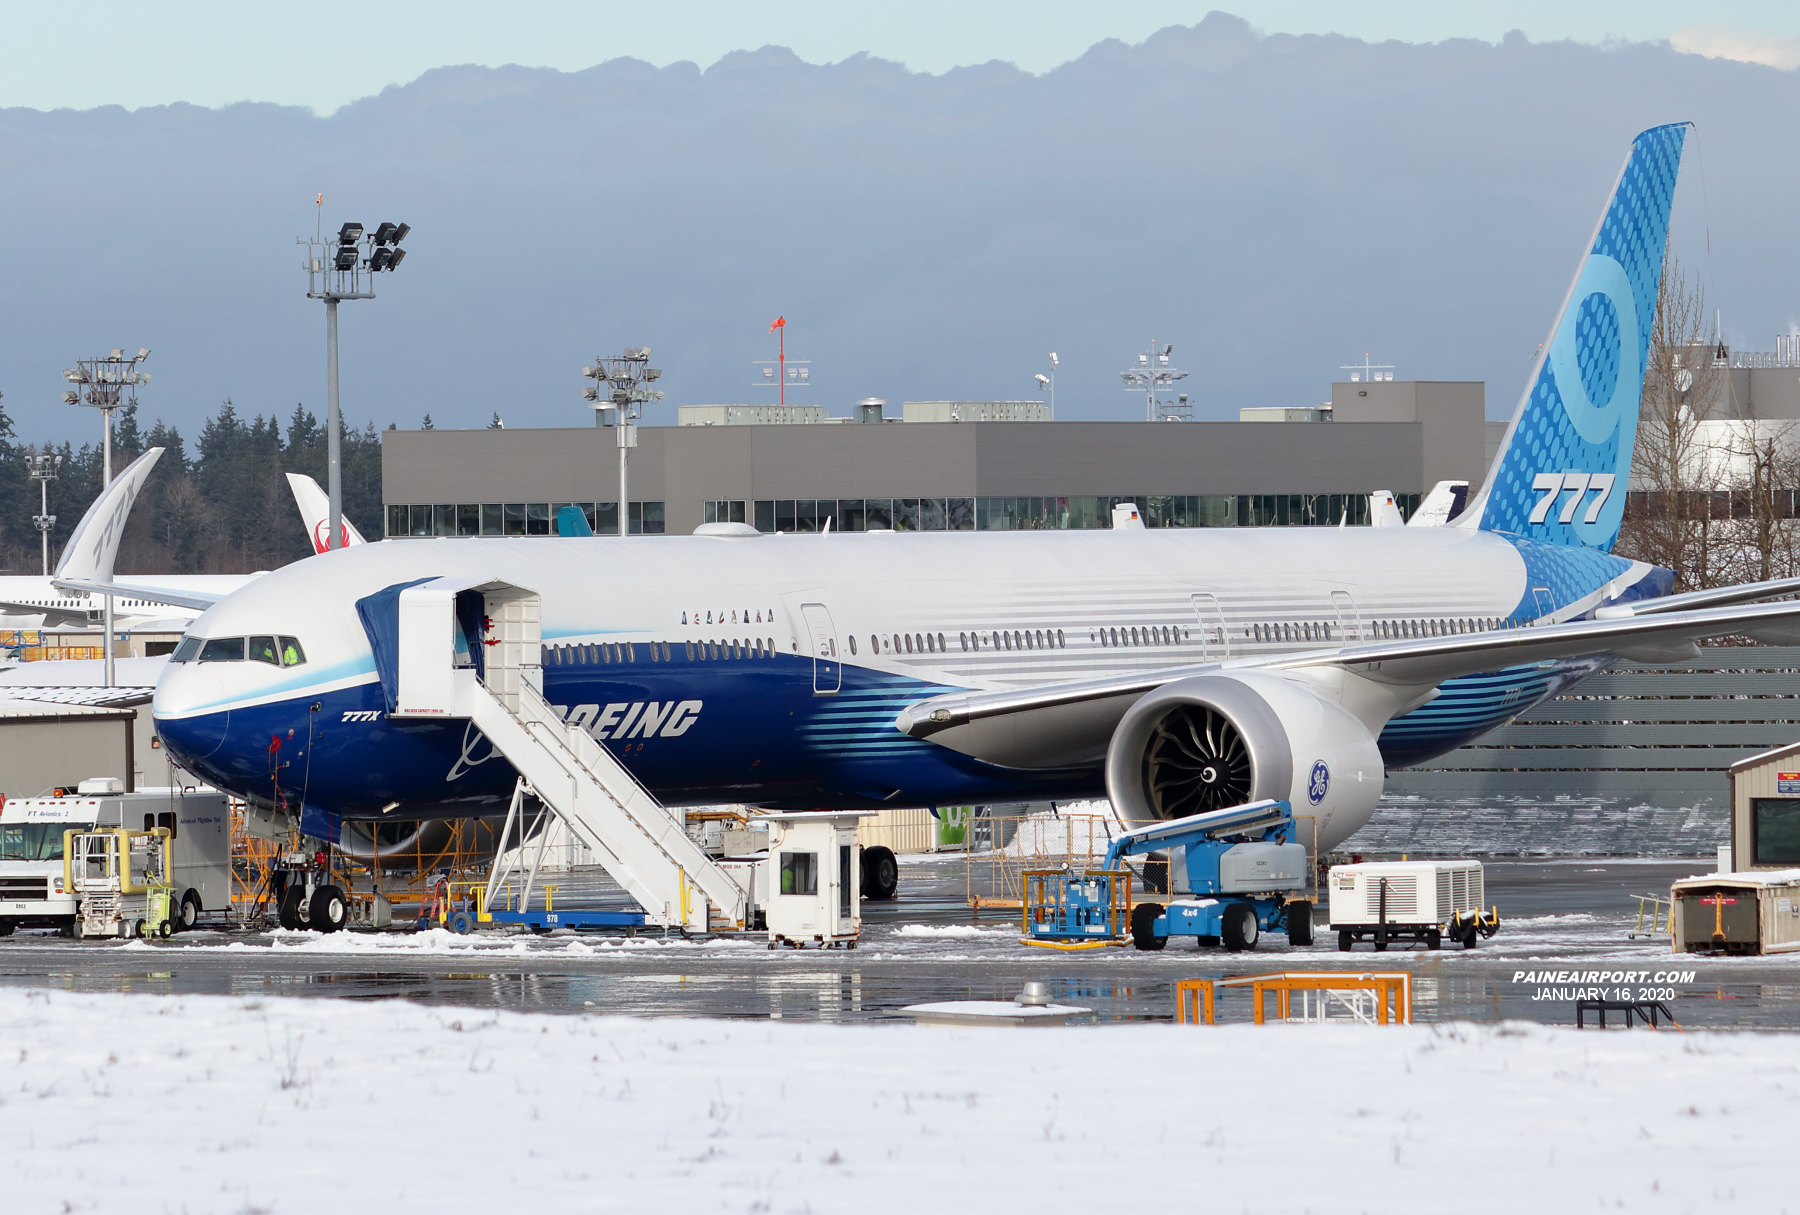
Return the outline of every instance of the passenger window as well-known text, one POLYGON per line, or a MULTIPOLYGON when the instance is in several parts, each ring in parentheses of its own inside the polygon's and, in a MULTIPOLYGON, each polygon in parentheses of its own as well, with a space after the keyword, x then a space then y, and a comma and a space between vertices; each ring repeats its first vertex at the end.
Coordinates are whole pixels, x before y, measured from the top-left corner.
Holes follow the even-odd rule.
POLYGON ((199 662, 214 662, 243 661, 245 654, 245 639, 241 637, 232 638, 215 638, 205 642, 199 656, 199 662))
POLYGON ((176 837, 178 830, 177 819, 175 814, 171 812, 164 812, 156 815, 157 825, 167 829, 170 833, 169 837, 172 841, 176 837))
POLYGON ((274 636, 253 636, 248 639, 249 659, 275 666, 280 665, 274 636))
POLYGON ((203 639, 193 636, 188 636, 183 638, 171 656, 170 662, 181 663, 193 661, 198 654, 203 644, 203 639))
POLYGON ((849 635, 849 643, 850 651, 854 657, 857 653, 857 645, 855 635, 849 635))

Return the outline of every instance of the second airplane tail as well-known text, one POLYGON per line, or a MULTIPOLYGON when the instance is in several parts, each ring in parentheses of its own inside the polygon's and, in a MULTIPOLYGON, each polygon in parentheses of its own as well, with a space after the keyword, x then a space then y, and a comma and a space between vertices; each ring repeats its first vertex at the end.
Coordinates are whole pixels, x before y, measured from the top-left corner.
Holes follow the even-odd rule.
POLYGON ((1658 301, 1671 208, 1687 122, 1650 128, 1637 136, 1479 496, 1457 523, 1559 544, 1609 551, 1618 535, 1625 504, 1650 340, 1658 301))
MULTIPOLYGON (((306 526, 308 536, 316 554, 325 552, 329 528, 329 498, 313 477, 288 472, 286 476, 306 526)), ((341 547, 363 544, 365 540, 348 518, 343 517, 341 547)))

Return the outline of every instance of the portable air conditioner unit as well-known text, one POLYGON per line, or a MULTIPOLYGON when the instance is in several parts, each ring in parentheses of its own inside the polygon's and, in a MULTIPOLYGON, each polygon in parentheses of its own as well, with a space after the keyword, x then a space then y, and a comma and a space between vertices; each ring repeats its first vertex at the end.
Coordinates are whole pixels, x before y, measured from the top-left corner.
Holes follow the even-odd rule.
POLYGON ((1395 939, 1418 940, 1436 949, 1445 935, 1472 947, 1476 935, 1491 936, 1498 926, 1498 912, 1483 918, 1484 891, 1483 868, 1477 860, 1376 862, 1333 866, 1327 879, 1330 928, 1338 933, 1340 950, 1349 950, 1357 939, 1372 938, 1379 951, 1395 939))

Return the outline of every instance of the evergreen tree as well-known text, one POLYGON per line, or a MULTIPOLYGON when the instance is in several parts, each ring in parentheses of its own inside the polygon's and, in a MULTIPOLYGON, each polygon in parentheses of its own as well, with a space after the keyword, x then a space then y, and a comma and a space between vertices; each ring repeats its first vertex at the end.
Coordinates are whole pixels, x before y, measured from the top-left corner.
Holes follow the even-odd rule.
POLYGON ((37 535, 30 517, 37 513, 38 500, 30 483, 28 451, 17 443, 13 423, 0 397, 0 569, 21 572, 27 568, 25 557, 29 549, 37 546, 37 535))

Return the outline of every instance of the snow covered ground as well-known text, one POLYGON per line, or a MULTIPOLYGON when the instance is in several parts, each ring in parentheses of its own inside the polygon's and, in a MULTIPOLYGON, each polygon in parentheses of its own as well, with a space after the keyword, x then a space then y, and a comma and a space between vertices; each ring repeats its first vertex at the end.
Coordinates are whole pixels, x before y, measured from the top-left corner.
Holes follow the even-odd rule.
POLYGON ((1797 1204, 1779 1151, 1800 1108, 1800 1036, 1585 1032, 1522 1025, 1389 1028, 1129 1025, 1058 1029, 940 1029, 554 1016, 336 1001, 86 995, 0 989, 0 1131, 6 1212, 347 1212, 400 1203, 447 1211, 966 1212, 1172 1206, 1232 1212, 1432 1212, 1789 1210, 1797 1204))

